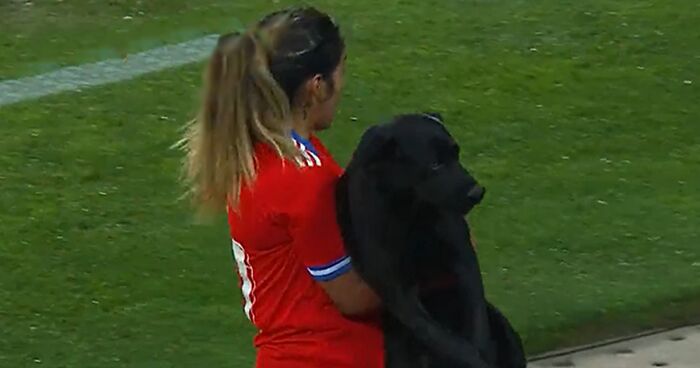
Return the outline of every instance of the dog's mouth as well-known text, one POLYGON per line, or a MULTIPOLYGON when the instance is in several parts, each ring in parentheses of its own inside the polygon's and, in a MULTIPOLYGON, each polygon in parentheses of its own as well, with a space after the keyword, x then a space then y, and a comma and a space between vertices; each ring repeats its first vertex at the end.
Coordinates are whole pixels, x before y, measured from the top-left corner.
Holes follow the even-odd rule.
POLYGON ((460 165, 449 165, 452 167, 446 167, 444 171, 429 178, 416 187, 416 196, 419 201, 429 206, 465 215, 482 200, 485 194, 485 188, 475 182, 475 181, 460 165))
POLYGON ((470 212, 472 208, 478 204, 482 199, 485 193, 485 189, 481 186, 477 184, 470 187, 457 189, 455 193, 446 197, 443 201, 443 208, 447 209, 460 214, 465 215, 470 212))

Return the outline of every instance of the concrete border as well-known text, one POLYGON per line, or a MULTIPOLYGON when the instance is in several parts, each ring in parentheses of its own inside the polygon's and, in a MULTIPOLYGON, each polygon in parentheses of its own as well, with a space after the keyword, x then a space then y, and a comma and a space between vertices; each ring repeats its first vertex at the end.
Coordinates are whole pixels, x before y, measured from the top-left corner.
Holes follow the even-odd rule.
POLYGON ((583 351, 590 350, 610 345, 633 340, 658 334, 665 333, 689 327, 690 326, 681 326, 679 327, 663 328, 653 329, 630 335, 608 339, 588 344, 556 350, 539 354, 528 358, 528 362, 534 363, 534 362, 571 355, 583 351))

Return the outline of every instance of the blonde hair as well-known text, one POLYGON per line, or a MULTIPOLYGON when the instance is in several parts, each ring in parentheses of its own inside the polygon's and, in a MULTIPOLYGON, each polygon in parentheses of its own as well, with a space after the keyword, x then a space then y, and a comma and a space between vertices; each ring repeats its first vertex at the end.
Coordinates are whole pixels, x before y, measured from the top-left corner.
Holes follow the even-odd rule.
POLYGON ((337 28, 327 15, 309 7, 290 9, 270 14, 254 28, 244 33, 227 34, 221 37, 206 67, 202 100, 198 115, 186 125, 184 136, 176 145, 186 152, 183 168, 183 180, 188 187, 187 194, 198 209, 206 213, 217 212, 224 209, 227 204, 236 209, 241 188, 256 178, 255 145, 260 142, 271 146, 279 156, 296 163, 301 155, 291 138, 292 120, 292 102, 301 83, 313 74, 327 74, 330 66, 338 66, 340 55, 335 49, 344 47, 337 28), (320 47, 320 40, 336 48, 320 47), (292 49, 288 46, 302 47, 302 52, 292 49), (315 54, 317 48, 323 53, 315 54), (293 69, 300 66, 304 69, 293 69))

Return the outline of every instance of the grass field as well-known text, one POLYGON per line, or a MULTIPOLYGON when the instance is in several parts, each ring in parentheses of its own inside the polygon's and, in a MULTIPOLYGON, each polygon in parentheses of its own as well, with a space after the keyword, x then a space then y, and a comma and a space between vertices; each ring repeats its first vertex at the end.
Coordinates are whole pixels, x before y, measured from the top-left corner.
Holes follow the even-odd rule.
MULTIPOLYGON (((506 311, 522 335, 530 353, 652 327, 700 320, 700 121, 700 46, 699 3, 690 0, 648 1, 618 0, 460 1, 386 0, 379 9, 370 0, 312 2, 335 14, 347 32, 349 48, 348 83, 338 120, 323 137, 341 163, 346 161, 363 129, 395 113, 428 109, 441 111, 463 147, 463 161, 489 189, 487 198, 472 217, 489 297, 506 311)), ((225 223, 196 225, 186 204, 177 201, 182 189, 177 184, 179 153, 168 149, 195 110, 202 65, 191 65, 104 87, 24 102, 0 109, 0 301, 0 367, 247 367, 252 363, 251 330, 240 309, 225 223)), ((0 80, 29 75, 64 65, 97 60, 235 27, 289 1, 109 1, 70 0, 32 3, 0 1, 0 80)))

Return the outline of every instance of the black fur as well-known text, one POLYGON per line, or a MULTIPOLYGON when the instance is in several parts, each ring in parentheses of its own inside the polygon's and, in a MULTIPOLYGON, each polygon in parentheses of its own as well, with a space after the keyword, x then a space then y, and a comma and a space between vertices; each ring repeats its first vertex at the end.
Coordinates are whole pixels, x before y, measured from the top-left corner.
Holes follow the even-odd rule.
POLYGON ((439 113, 401 115, 389 123, 370 128, 363 136, 346 171, 339 181, 337 193, 339 221, 348 252, 358 273, 375 289, 382 299, 386 310, 383 317, 386 351, 386 368, 524 368, 526 363, 520 339, 507 320, 497 309, 486 301, 477 257, 470 243, 469 228, 463 217, 483 199, 485 191, 459 163, 459 147, 445 128, 439 113), (455 281, 444 287, 426 288, 424 285, 446 277, 455 281))

